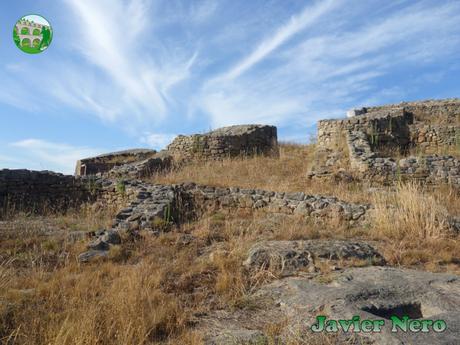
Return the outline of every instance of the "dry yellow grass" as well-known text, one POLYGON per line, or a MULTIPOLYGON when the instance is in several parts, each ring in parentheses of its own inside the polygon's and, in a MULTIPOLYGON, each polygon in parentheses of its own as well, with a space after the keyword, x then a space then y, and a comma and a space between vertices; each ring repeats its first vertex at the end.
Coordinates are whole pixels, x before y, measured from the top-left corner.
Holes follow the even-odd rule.
POLYGON ((362 193, 360 185, 353 183, 340 184, 334 183, 319 183, 306 178, 307 173, 314 164, 315 156, 315 145, 281 144, 279 158, 266 157, 260 156, 249 158, 231 158, 220 161, 199 162, 188 165, 184 168, 180 167, 164 174, 157 174, 150 178, 150 182, 162 184, 193 182, 199 184, 226 187, 237 186, 243 188, 253 188, 284 192, 293 192, 300 191, 310 194, 334 195, 340 198, 352 201, 370 201, 369 196, 362 193))
POLYGON ((418 184, 409 182, 404 184, 398 184, 394 193, 377 193, 374 195, 373 202, 375 209, 373 220, 374 225, 373 230, 378 232, 382 235, 399 240, 404 238, 421 239, 429 239, 440 238, 446 233, 448 213, 446 208, 438 202, 434 196, 422 190, 422 187, 418 184))
POLYGON ((275 187, 277 190, 290 191, 303 190, 307 186, 305 178, 309 162, 313 153, 313 148, 309 146, 288 144, 280 146, 280 159, 276 158, 260 156, 249 158, 243 158, 227 159, 220 161, 199 162, 190 164, 185 168, 179 168, 165 174, 161 174, 153 177, 152 180, 156 183, 167 183, 194 182, 200 184, 209 184, 219 186, 240 186, 244 188, 250 188, 271 189, 275 187))

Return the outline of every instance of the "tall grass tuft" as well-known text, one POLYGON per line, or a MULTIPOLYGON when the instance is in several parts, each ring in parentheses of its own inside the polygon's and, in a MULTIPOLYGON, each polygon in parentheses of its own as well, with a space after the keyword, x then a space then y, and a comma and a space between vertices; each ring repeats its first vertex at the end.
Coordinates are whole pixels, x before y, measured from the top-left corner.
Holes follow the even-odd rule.
POLYGON ((398 183, 395 193, 380 193, 375 195, 373 202, 375 206, 373 230, 377 235, 383 235, 386 237, 400 239, 406 238, 419 239, 432 239, 442 237, 445 233, 448 214, 446 208, 439 204, 434 196, 423 190, 421 186, 414 182, 409 183, 398 183))

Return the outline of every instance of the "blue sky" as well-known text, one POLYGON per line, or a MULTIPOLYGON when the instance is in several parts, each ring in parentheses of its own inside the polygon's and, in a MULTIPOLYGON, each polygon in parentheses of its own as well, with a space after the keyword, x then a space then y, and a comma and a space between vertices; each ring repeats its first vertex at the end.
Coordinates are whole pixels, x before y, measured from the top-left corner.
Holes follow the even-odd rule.
POLYGON ((430 98, 458 97, 460 93, 460 1, 336 0, 309 1, 287 0, 149 0, 24 0, 0 2, 0 168, 24 168, 72 173, 76 159, 104 152, 135 147, 163 148, 177 134, 201 133, 224 125, 254 123, 278 125, 279 140, 305 142, 314 134, 315 124, 319 119, 344 116, 346 110, 353 107, 430 98), (18 18, 31 13, 44 15, 52 25, 54 32, 52 45, 43 54, 27 55, 16 48, 12 39, 12 29, 18 18))

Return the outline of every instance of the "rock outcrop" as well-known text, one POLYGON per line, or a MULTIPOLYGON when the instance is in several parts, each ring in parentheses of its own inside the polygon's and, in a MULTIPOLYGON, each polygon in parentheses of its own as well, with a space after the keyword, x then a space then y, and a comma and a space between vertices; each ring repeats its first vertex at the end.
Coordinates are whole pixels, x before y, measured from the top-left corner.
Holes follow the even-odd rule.
POLYGON ((360 320, 383 320, 384 324, 379 332, 344 332, 340 326, 338 332, 331 334, 336 337, 333 343, 360 344, 399 345, 407 344, 436 345, 457 344, 460 331, 460 313, 457 308, 460 303, 460 279, 456 275, 433 273, 399 268, 370 266, 349 268, 342 271, 334 272, 327 276, 288 277, 274 281, 264 286, 250 297, 264 306, 250 312, 242 310, 231 313, 215 312, 202 321, 201 328, 208 330, 207 344, 239 344, 242 338, 248 343, 256 344, 273 341, 263 330, 263 319, 268 323, 284 320, 285 329, 276 339, 281 344, 286 343, 293 336, 297 342, 301 339, 306 343, 316 343, 311 328, 316 322, 316 316, 321 315, 334 320, 350 320, 355 316, 359 316, 360 320), (392 332, 391 315, 401 319, 405 316, 419 320, 444 320, 448 328, 442 332, 433 331, 427 332, 405 332, 398 328, 396 332, 392 332), (222 338, 225 342, 218 343, 222 338))
POLYGON ((326 262, 330 265, 334 266, 347 261, 365 261, 374 264, 383 265, 385 261, 380 253, 367 243, 356 241, 330 240, 286 241, 266 241, 255 244, 249 251, 247 260, 243 264, 252 270, 266 269, 277 273, 282 276, 287 276, 296 274, 302 271, 314 272, 320 268, 316 265, 321 261, 326 262))

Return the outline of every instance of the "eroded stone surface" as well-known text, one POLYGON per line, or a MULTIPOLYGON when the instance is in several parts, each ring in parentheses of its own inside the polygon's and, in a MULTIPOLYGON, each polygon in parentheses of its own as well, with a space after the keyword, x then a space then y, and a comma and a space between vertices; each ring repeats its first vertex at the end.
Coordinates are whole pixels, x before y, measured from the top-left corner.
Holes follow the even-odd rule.
POLYGON ((457 308, 460 303, 460 278, 454 275, 395 268, 374 266, 361 268, 348 268, 343 271, 332 273, 328 276, 320 275, 316 278, 306 277, 289 277, 277 280, 262 287, 249 298, 256 304, 253 308, 236 310, 232 312, 216 311, 204 316, 198 324, 200 329, 204 330, 208 344, 214 344, 220 333, 230 330, 230 334, 257 334, 260 340, 264 338, 258 331, 268 338, 264 330, 268 325, 282 321, 285 327, 278 340, 281 345, 287 343, 287 339, 303 339, 307 345, 314 336, 309 328, 316 323, 316 315, 325 315, 329 319, 348 320, 357 315, 362 319, 385 320, 381 333, 337 333, 338 337, 333 343, 357 344, 402 345, 410 344, 431 345, 457 344, 460 330, 460 313, 457 308), (441 333, 431 332, 427 333, 391 332, 391 314, 402 318, 404 314, 414 319, 444 319, 447 324, 447 330, 441 333))
POLYGON ((205 343, 207 345, 234 345, 238 344, 251 345, 255 345, 266 344, 267 340, 266 336, 259 330, 252 330, 241 328, 237 329, 230 329, 222 330, 222 333, 214 337, 210 337, 205 343))
POLYGON ((268 269, 278 271, 282 276, 286 276, 294 274, 302 270, 309 270, 314 272, 316 270, 315 263, 322 261, 334 262, 337 261, 357 260, 366 261, 371 265, 381 265, 385 263, 383 257, 373 247, 366 243, 355 241, 345 241, 330 239, 326 240, 288 241, 266 241, 255 244, 249 251, 247 260, 243 264, 250 269, 268 269))
POLYGON ((106 258, 108 255, 108 250, 103 250, 91 249, 87 251, 82 253, 78 256, 78 261, 82 263, 86 263, 94 260, 100 258, 106 258))
POLYGON ((452 275, 386 267, 367 267, 363 268, 350 268, 341 273, 333 274, 327 283, 305 278, 287 278, 268 284, 255 294, 259 297, 270 298, 273 302, 272 306, 279 312, 280 317, 287 317, 290 321, 290 330, 304 331, 314 323, 316 314, 326 315, 332 319, 350 319, 355 315, 359 315, 363 319, 385 319, 387 327, 384 327, 382 333, 363 335, 374 340, 379 344, 455 344, 460 330, 460 313, 458 309, 460 302, 460 280, 458 276, 452 275), (425 334, 403 333, 405 332, 391 333, 389 315, 407 315, 412 318, 435 319, 445 319, 448 324, 448 329, 442 333, 429 332, 425 334))

